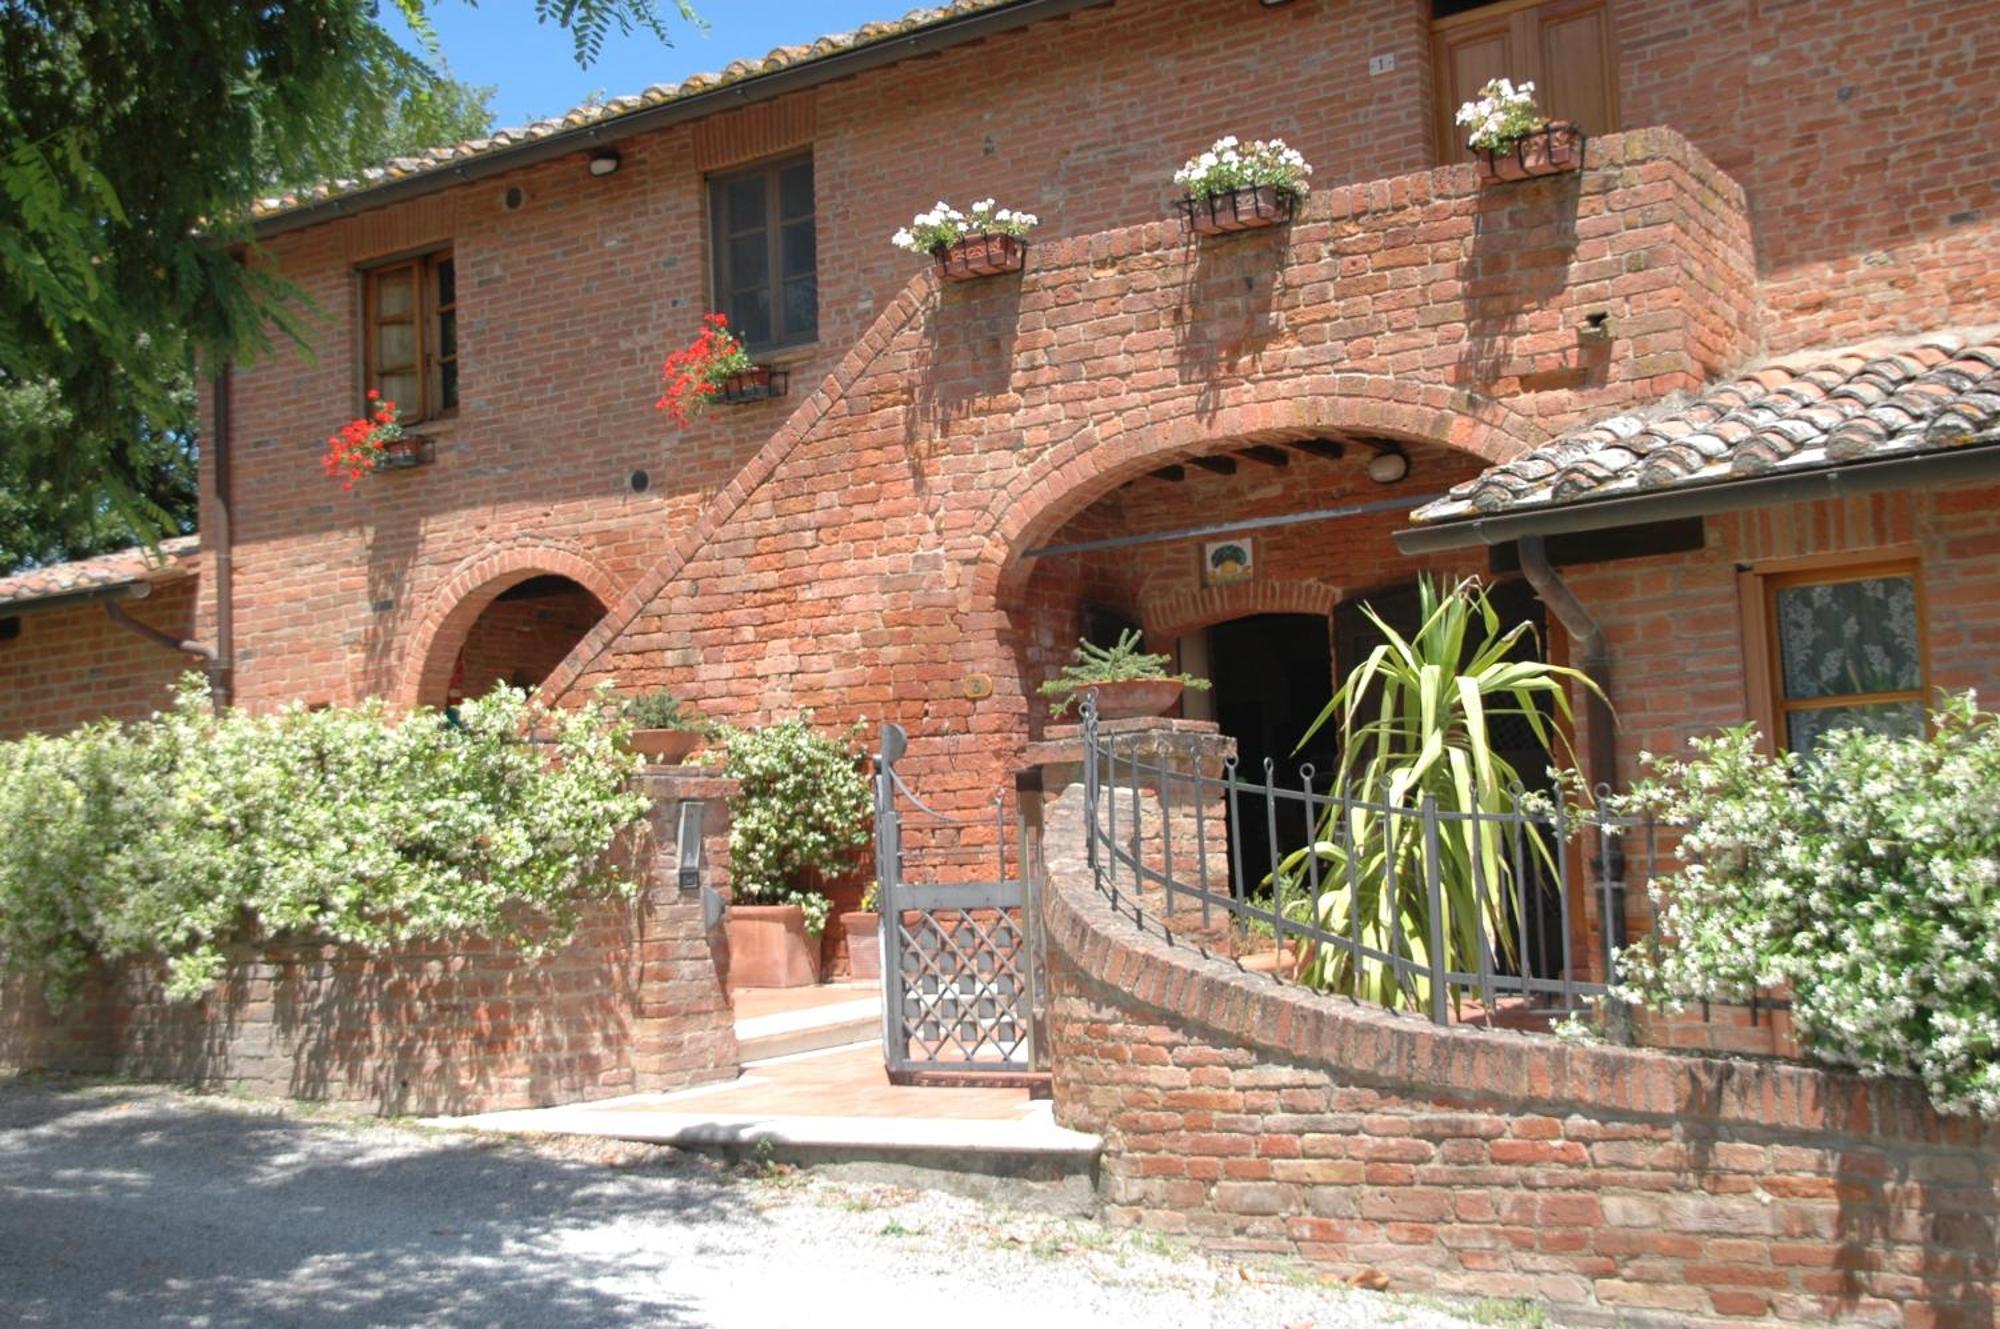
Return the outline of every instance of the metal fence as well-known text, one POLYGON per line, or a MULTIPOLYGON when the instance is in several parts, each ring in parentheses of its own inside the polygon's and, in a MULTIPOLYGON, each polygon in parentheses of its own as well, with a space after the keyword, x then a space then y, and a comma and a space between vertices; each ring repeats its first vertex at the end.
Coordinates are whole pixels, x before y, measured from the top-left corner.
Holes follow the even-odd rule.
POLYGON ((1083 714, 1088 855, 1098 888, 1123 912, 1174 937, 1327 990, 1362 996, 1444 1023, 1462 1021, 1535 1028, 1608 995, 1624 945, 1627 885, 1651 922, 1645 882, 1675 866, 1676 828, 1596 810, 1579 815, 1555 799, 1513 798, 1504 810, 1465 812, 1428 798, 1393 804, 1380 792, 1332 788, 1331 775, 1306 764, 1282 776, 1274 763, 1241 771, 1229 743, 1212 733, 1100 722, 1088 701, 1083 714))

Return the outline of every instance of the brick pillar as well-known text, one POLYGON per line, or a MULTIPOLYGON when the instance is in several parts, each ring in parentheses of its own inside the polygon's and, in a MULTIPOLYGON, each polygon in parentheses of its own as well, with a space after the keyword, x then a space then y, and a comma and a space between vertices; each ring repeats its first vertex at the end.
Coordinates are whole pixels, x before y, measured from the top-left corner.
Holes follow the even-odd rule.
POLYGON ((727 987, 727 935, 719 916, 712 928, 705 918, 703 887, 728 897, 728 802, 737 782, 710 768, 648 767, 639 779, 652 804, 648 840, 642 849, 646 882, 641 911, 633 1068, 638 1091, 655 1092, 735 1077, 740 1066, 727 987), (700 807, 701 859, 690 880, 682 879, 680 837, 684 804, 700 807))

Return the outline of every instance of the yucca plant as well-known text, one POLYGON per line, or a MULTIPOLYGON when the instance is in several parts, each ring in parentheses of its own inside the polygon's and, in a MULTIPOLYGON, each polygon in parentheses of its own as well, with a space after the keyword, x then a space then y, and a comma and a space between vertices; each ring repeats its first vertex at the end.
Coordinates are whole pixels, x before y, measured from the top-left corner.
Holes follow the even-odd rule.
POLYGON ((1529 622, 1505 628, 1476 577, 1445 588, 1425 577, 1419 589, 1419 628, 1406 639, 1368 605, 1362 610, 1383 639, 1343 682, 1300 743, 1337 721, 1342 741, 1338 788, 1350 801, 1328 805, 1308 845, 1288 855, 1276 869, 1291 915, 1369 949, 1410 961, 1415 973, 1399 978, 1392 963, 1327 944, 1313 948, 1300 976, 1306 983, 1392 1007, 1429 1005, 1430 930, 1422 804, 1428 796, 1440 811, 1438 871, 1446 970, 1477 973, 1483 931, 1496 963, 1515 961, 1520 946, 1514 932, 1517 862, 1554 869, 1554 852, 1535 825, 1520 826, 1527 850, 1517 858, 1508 841, 1510 827, 1499 819, 1522 788, 1517 771, 1494 750, 1489 725, 1504 716, 1523 719, 1549 755, 1570 758, 1567 740, 1550 716, 1569 717, 1568 683, 1598 689, 1585 675, 1520 653, 1535 640, 1529 622), (1473 821, 1474 810, 1496 819, 1473 821))

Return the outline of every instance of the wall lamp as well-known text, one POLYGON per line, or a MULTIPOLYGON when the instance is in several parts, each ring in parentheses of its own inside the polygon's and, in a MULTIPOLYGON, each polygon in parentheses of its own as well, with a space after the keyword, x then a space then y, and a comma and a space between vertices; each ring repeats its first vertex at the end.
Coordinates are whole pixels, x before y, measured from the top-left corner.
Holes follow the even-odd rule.
POLYGON ((1367 462, 1366 471, 1369 477, 1376 482, 1385 485, 1399 483, 1409 474, 1410 463, 1406 453, 1398 447, 1387 445, 1378 446, 1375 455, 1367 462))
POLYGON ((591 176, 602 177, 612 175, 620 169, 622 156, 614 149, 605 148, 594 151, 589 158, 588 169, 591 176))

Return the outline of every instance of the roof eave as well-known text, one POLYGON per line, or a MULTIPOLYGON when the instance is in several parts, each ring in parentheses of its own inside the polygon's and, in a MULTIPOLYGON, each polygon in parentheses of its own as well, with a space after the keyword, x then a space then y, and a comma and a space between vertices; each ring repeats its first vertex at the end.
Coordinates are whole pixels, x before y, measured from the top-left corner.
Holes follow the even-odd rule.
POLYGON ((884 39, 745 78, 655 106, 473 155, 468 159, 330 197, 254 220, 253 233, 262 239, 560 157, 590 147, 616 142, 741 105, 767 100, 939 50, 1108 3, 1114 0, 1015 0, 1011 3, 944 20, 902 36, 884 39))
POLYGON ((1414 556, 1501 544, 1527 537, 1614 529, 1631 525, 1744 510, 1779 503, 1844 498, 1906 488, 1920 488, 2000 480, 2000 439, 1873 462, 1838 463, 1811 469, 1541 508, 1528 512, 1507 512, 1460 518, 1396 532, 1393 539, 1401 553, 1414 556))

